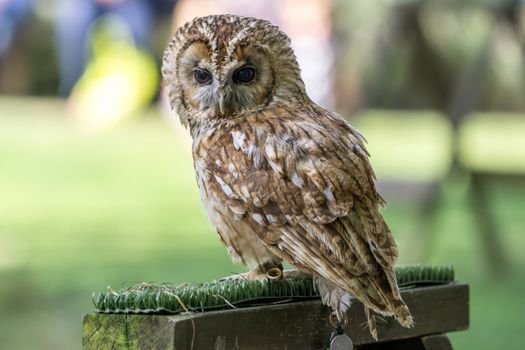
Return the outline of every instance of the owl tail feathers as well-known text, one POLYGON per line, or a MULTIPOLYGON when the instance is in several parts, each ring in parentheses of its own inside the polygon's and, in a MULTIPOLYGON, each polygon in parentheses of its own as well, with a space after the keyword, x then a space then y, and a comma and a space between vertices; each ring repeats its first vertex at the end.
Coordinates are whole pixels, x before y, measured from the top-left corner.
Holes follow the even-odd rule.
POLYGON ((402 298, 399 291, 396 280, 395 275, 392 270, 387 270, 389 271, 385 271, 392 295, 392 301, 388 303, 392 314, 395 318, 403 327, 408 328, 413 328, 414 324, 413 318, 406 304, 402 298))
POLYGON ((406 328, 410 328, 414 327, 414 323, 413 318, 407 306, 403 300, 401 299, 397 299, 399 300, 395 300, 393 307, 393 315, 398 322, 404 327, 406 328))
MULTIPOLYGON (((408 328, 413 328, 414 324, 413 318, 408 308, 402 299, 394 301, 394 306, 392 309, 392 313, 383 313, 388 316, 392 315, 403 327, 408 328)), ((367 323, 371 334, 373 338, 377 341, 378 339, 376 321, 375 312, 368 307, 364 305, 365 314, 367 319, 367 323)))
POLYGON ((369 308, 365 306, 364 309, 367 320, 367 322, 371 336, 377 341, 378 339, 377 330, 376 319, 373 311, 369 308))
MULTIPOLYGON (((345 315, 351 304, 352 298, 351 294, 342 289, 332 282, 314 273, 313 277, 314 285, 319 292, 323 304, 329 306, 335 311, 338 321, 343 322, 345 319, 345 315)), ((367 323, 372 337, 377 340, 376 312, 385 316, 393 316, 403 327, 410 328, 414 326, 413 318, 407 306, 399 294, 400 293, 396 290, 391 300, 385 310, 374 310, 369 307, 364 303, 365 314, 367 319, 367 323)))

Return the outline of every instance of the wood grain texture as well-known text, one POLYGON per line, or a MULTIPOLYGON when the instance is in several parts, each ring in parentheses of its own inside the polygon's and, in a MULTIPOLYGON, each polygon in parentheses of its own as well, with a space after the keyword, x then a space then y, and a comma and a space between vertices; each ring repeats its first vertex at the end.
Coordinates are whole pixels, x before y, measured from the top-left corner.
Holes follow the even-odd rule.
MULTIPOLYGON (((219 311, 187 315, 142 315, 88 314, 83 317, 83 350, 132 349, 182 350, 191 349, 193 344, 193 350, 207 349, 240 349, 244 350, 259 349, 286 349, 290 350, 326 349, 331 330, 326 318, 331 311, 317 300, 219 311)), ((391 319, 378 323, 379 343, 405 339, 418 338, 419 349, 450 349, 447 345, 448 339, 436 335, 467 329, 469 324, 469 285, 458 283, 440 286, 422 287, 402 290, 402 295, 415 317, 416 325, 413 329, 405 329, 391 319)), ((374 349, 378 347, 366 344, 377 344, 363 326, 366 322, 362 304, 355 302, 348 312, 350 322, 346 330, 356 346, 362 349, 374 349)))

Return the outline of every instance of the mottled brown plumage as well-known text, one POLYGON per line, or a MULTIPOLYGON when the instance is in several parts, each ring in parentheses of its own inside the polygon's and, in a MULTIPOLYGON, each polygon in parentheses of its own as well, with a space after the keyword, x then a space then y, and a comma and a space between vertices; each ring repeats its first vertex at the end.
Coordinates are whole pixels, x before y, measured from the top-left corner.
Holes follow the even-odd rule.
POLYGON ((178 30, 165 53, 162 71, 169 91, 171 105, 192 134, 194 163, 202 200, 213 225, 234 260, 251 266, 253 270, 244 277, 264 279, 267 268, 279 266, 282 260, 288 261, 304 273, 312 274, 324 302, 332 307, 341 318, 349 305, 351 295, 365 304, 371 333, 376 336, 373 312, 394 317, 404 326, 412 326, 412 318, 399 293, 392 267, 398 255, 395 241, 379 210, 384 202, 376 190, 374 176, 362 136, 338 115, 315 104, 307 96, 288 37, 275 26, 264 20, 227 15, 196 18, 178 30))

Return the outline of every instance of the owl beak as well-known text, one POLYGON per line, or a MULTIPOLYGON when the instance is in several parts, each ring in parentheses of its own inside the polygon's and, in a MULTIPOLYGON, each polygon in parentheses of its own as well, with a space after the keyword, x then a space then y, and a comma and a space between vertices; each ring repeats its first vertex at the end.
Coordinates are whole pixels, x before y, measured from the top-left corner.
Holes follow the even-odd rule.
POLYGON ((221 93, 219 95, 219 109, 221 114, 224 114, 225 108, 225 100, 224 95, 225 94, 221 93))

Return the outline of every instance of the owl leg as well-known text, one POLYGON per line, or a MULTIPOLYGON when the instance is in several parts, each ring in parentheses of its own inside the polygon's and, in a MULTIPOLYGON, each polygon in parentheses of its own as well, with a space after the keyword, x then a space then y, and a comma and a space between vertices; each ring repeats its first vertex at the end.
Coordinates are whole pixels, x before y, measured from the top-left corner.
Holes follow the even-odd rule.
POLYGON ((346 315, 347 310, 350 308, 352 297, 349 293, 335 285, 334 283, 324 278, 317 274, 313 274, 313 280, 314 284, 318 290, 323 304, 331 307, 337 317, 337 321, 343 321, 346 315))
POLYGON ((224 277, 219 281, 251 280, 279 279, 282 279, 283 275, 283 267, 281 261, 276 261, 272 260, 258 265, 253 268, 247 272, 224 277))

